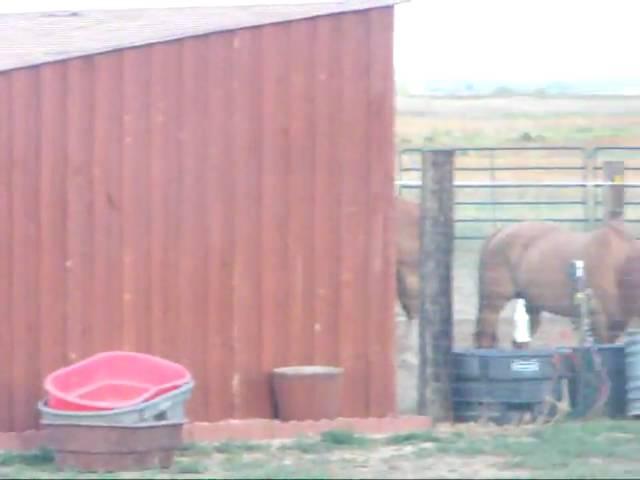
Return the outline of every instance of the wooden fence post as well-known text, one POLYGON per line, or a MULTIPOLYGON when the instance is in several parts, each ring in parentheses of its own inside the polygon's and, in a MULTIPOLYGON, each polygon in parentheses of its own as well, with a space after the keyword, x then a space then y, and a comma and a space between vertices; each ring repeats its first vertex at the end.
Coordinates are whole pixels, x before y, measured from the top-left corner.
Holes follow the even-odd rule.
POLYGON ((454 231, 453 215, 454 207, 454 187, 453 183, 454 151, 450 150, 423 152, 421 218, 421 305, 419 329, 418 413, 430 416, 434 422, 445 421, 452 421, 452 411, 450 385, 450 362, 453 331, 452 270, 454 231))
POLYGON ((605 181, 613 183, 613 185, 608 185, 604 188, 603 195, 603 206, 604 210, 603 215, 605 221, 617 218, 622 218, 624 215, 624 161, 617 160, 615 161, 603 161, 603 173, 605 181))

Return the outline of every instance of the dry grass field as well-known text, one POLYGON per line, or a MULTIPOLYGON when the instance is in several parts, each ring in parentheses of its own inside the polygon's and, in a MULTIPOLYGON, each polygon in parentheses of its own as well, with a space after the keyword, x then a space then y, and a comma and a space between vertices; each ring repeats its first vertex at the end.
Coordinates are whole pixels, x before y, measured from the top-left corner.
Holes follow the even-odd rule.
POLYGON ((399 148, 411 145, 428 145, 446 146, 454 144, 480 146, 492 145, 521 144, 531 135, 535 144, 567 144, 571 145, 624 144, 640 140, 640 97, 420 97, 401 97, 396 99, 396 139, 399 148))
MULTIPOLYGON (((476 147, 499 146, 577 146, 585 148, 619 145, 640 146, 640 97, 526 97, 432 98, 397 98, 396 136, 397 150, 415 147, 438 147, 455 146, 476 147)), ((482 167, 480 171, 456 172, 456 182, 498 182, 583 181, 582 153, 545 151, 541 152, 470 152, 456 157, 456 167, 482 167), (507 170, 513 167, 545 167, 539 170, 507 170), (553 166, 576 167, 572 170, 552 170, 553 166), (490 166, 504 168, 491 172, 490 166)), ((596 223, 601 209, 585 211, 584 205, 557 206, 541 205, 484 206, 466 205, 456 207, 456 218, 470 220, 499 220, 480 223, 465 222, 456 225, 456 235, 483 237, 502 224, 499 219, 582 219, 591 216, 596 223)), ((454 340, 457 347, 470 346, 477 299, 477 258, 481 240, 457 240, 455 247, 454 296, 455 323, 454 340)), ((579 188, 553 189, 530 188, 514 189, 461 189, 456 190, 456 201, 583 201, 585 191, 579 188)), ((400 321, 398 330, 399 407, 404 411, 413 411, 415 403, 415 377, 417 365, 417 327, 409 346, 401 340, 405 322, 400 321)), ((534 345, 572 345, 575 340, 568 320, 557 317, 545 316, 534 345)), ((598 160, 623 158, 627 167, 640 167, 640 150, 629 152, 600 152, 598 160)), ((512 334, 511 304, 503 312, 499 328, 502 347, 508 347, 512 334)), ((630 220, 640 219, 640 206, 626 205, 625 216, 630 220)), ((625 191, 626 201, 640 201, 640 188, 625 191)), ((640 170, 625 172, 626 181, 640 182, 640 170)), ((571 228, 584 229, 591 228, 587 222, 566 222, 571 228)), ((405 165, 419 166, 419 157, 406 155, 405 165)), ((406 172, 397 179, 419 179, 419 173, 406 172)), ((417 198, 418 191, 405 189, 402 196, 417 198)), ((640 233, 640 222, 631 226, 640 233)), ((405 318, 398 309, 400 320, 405 318)), ((601 192, 595 191, 595 199, 601 192)))

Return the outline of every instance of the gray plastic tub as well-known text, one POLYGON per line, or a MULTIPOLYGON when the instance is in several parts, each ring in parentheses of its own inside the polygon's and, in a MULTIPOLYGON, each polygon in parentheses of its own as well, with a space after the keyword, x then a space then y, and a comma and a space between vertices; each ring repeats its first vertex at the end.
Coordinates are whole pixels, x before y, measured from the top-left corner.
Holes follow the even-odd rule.
POLYGON ((626 399, 627 403, 626 414, 631 417, 636 417, 640 415, 640 334, 637 330, 633 330, 627 333, 624 344, 626 375, 626 399))
POLYGON ((42 399, 38 404, 41 422, 49 424, 62 424, 123 425, 137 425, 147 423, 163 421, 176 422, 186 422, 185 406, 186 402, 191 396, 195 383, 192 381, 166 394, 149 401, 130 407, 112 410, 96 411, 84 411, 80 412, 52 409, 46 406, 46 402, 42 399))

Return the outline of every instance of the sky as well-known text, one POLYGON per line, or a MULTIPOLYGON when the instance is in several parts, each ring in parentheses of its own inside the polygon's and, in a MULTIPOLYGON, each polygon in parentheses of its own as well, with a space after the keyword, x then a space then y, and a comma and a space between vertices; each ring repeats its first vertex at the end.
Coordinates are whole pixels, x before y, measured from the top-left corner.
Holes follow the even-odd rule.
MULTIPOLYGON (((411 87, 433 81, 499 82, 505 84, 522 82, 535 83, 617 80, 640 80, 640 63, 637 59, 639 51, 633 48, 640 16, 640 0, 411 0, 396 6, 395 29, 395 62, 397 83, 411 87)), ((285 3, 304 3, 308 0, 0 0, 0 13, 51 10, 71 10, 93 8, 130 8, 285 3)))
POLYGON ((640 63, 637 59, 638 19, 640 15, 640 2, 636 0, 415 0, 396 6, 396 26, 395 59, 398 79, 402 81, 449 80, 527 82, 640 79, 640 63))

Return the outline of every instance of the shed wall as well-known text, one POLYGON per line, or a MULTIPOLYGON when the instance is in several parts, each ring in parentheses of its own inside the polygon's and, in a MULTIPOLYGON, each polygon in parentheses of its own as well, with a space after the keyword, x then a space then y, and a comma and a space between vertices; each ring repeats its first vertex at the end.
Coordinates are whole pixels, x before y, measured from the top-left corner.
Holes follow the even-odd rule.
POLYGON ((193 372, 197 383, 188 414, 193 421, 273 416, 267 372, 273 367, 299 363, 329 363, 345 367, 344 416, 380 416, 394 411, 394 257, 390 219, 393 190, 393 114, 392 7, 388 7, 206 35, 0 73, 0 366, 0 431, 20 431, 37 426, 36 402, 42 397, 41 382, 50 371, 100 351, 118 349, 150 352, 183 363, 193 372))

